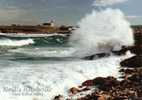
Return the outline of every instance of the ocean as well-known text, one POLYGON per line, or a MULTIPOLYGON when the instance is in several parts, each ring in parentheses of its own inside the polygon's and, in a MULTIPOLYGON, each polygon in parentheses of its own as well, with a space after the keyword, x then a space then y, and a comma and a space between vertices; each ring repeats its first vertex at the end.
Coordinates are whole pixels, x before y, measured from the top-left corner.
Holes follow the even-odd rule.
POLYGON ((121 50, 125 46, 132 46, 134 43, 133 32, 130 26, 130 24, 127 20, 125 15, 120 9, 108 7, 110 5, 121 2, 126 0, 119 0, 115 2, 111 0, 97 0, 91 13, 86 14, 77 24, 78 28, 74 30, 69 38, 67 38, 60 36, 52 36, 45 38, 26 38, 22 39, 18 38, 12 39, 14 38, 1 38, 0 41, 0 100, 53 100, 54 96, 59 95, 64 95, 66 99, 69 96, 68 91, 71 87, 75 87, 80 85, 83 82, 89 79, 93 79, 97 77, 102 77, 113 76, 119 79, 120 74, 119 71, 120 67, 120 62, 125 59, 134 55, 128 51, 125 55, 117 56, 111 53, 113 51, 117 51, 121 50), (96 54, 100 54, 101 53, 105 53, 110 54, 110 56, 99 58, 98 57, 93 60, 89 60, 81 59, 85 57, 96 54))
POLYGON ((84 81, 90 79, 94 79, 92 78, 103 76, 101 77, 112 76, 119 77, 119 75, 118 71, 120 67, 119 62, 124 59, 131 55, 131 54, 120 56, 116 56, 112 55, 108 57, 100 58, 91 61, 87 60, 84 60, 79 57, 74 56, 73 53, 74 52, 76 48, 69 45, 67 41, 69 40, 67 38, 57 37, 51 37, 49 38, 42 38, 38 39, 38 40, 33 38, 27 39, 10 39, 4 38, 0 40, 0 76, 0 99, 7 100, 50 100, 55 96, 59 94, 64 94, 67 98, 68 96, 68 89, 79 85, 84 81))

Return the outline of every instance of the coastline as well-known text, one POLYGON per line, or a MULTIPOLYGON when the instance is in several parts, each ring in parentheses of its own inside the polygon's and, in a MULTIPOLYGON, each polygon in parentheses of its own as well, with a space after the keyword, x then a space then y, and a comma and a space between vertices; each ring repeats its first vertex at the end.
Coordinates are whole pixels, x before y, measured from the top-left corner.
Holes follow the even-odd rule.
POLYGON ((65 99, 63 94, 58 95, 54 97, 54 100, 73 100, 71 99, 75 98, 75 100, 141 100, 142 98, 142 58, 142 27, 141 25, 139 26, 132 26, 134 31, 134 36, 135 42, 134 46, 130 47, 127 47, 116 53, 119 54, 125 54, 126 51, 129 50, 133 53, 135 54, 135 55, 129 58, 125 59, 120 62, 120 66, 119 73, 122 75, 118 78, 112 76, 104 77, 97 77, 91 80, 87 80, 85 81, 80 85, 76 87, 72 87, 67 91, 69 91, 68 93, 69 97, 65 99))

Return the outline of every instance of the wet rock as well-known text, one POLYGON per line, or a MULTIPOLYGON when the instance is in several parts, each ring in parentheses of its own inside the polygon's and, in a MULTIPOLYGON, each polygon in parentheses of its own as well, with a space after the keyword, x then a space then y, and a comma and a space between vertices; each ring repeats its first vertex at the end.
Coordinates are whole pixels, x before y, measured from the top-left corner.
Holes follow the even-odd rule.
POLYGON ((82 86, 93 86, 94 84, 93 80, 88 80, 84 82, 83 81, 82 86))
POLYGON ((94 81, 94 85, 103 85, 105 82, 106 81, 105 78, 101 77, 98 77, 93 80, 94 81))
POLYGON ((112 100, 128 100, 128 98, 124 96, 119 96, 117 97, 116 97, 112 100))
POLYGON ((102 90, 107 91, 111 89, 113 89, 111 88, 117 85, 119 85, 119 81, 115 80, 117 79, 113 77, 101 78, 103 77, 99 77, 95 79, 94 78, 94 83, 98 88, 102 90))
POLYGON ((142 44, 140 45, 136 45, 130 48, 130 51, 135 54, 138 55, 142 55, 142 44))
POLYGON ((139 97, 136 98, 132 100, 142 100, 142 97, 139 98, 139 97))
POLYGON ((81 91, 77 88, 75 87, 73 87, 68 91, 74 95, 78 93, 79 92, 81 91))
POLYGON ((142 67, 142 55, 138 55, 140 56, 134 56, 121 62, 120 63, 121 66, 135 68, 142 67))
MULTIPOLYGON (((85 92, 85 96, 84 93, 83 96, 84 97, 79 97, 75 100, 142 100, 142 67, 140 66, 142 62, 141 61, 142 55, 138 55, 140 56, 135 56, 125 60, 121 62, 121 64, 127 66, 124 68, 123 66, 119 72, 121 72, 121 77, 123 77, 122 80, 117 80, 116 78, 109 76, 111 77, 98 77, 92 80, 88 80, 82 83, 82 84, 80 87, 76 88, 75 87, 70 89, 71 94, 72 93, 71 97, 74 96, 80 95, 82 96, 81 94, 85 92), (96 87, 95 89, 93 88, 96 87)), ((60 99, 55 99, 58 100, 60 99)))
POLYGON ((131 47, 122 46, 122 49, 118 51, 112 51, 113 54, 118 55, 124 55, 130 48, 131 47))
POLYGON ((130 81, 137 82, 141 83, 142 86, 142 75, 136 74, 135 74, 128 78, 130 81))
POLYGON ((87 91, 91 89, 92 88, 89 88, 88 86, 80 90, 83 91, 87 91))
POLYGON ((64 97, 61 95, 57 95, 59 96, 54 96, 56 97, 52 100, 64 100, 64 97))
POLYGON ((106 100, 104 96, 102 95, 100 95, 97 100, 106 100))
POLYGON ((108 53, 99 53, 101 54, 96 54, 84 57, 83 59, 88 60, 99 59, 97 58, 107 57, 111 55, 108 53))
POLYGON ((136 72, 136 69, 122 69, 118 72, 121 72, 127 74, 131 74, 136 72))

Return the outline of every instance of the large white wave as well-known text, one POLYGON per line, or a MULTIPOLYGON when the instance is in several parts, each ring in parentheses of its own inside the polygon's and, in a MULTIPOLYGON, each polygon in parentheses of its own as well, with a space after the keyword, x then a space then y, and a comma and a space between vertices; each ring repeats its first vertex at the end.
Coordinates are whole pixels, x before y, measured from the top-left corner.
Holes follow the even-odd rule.
POLYGON ((14 47, 18 47, 27 45, 34 44, 34 41, 31 39, 17 40, 5 39, 1 39, 0 42, 0 46, 5 46, 14 47))
MULTIPOLYGON (((119 66, 120 61, 132 55, 130 54, 123 56, 112 56, 105 58, 90 61, 86 61, 82 60, 76 61, 52 63, 52 64, 47 61, 30 61, 32 60, 26 61, 17 61, 15 62, 1 59, 0 62, 1 71, 0 76, 0 90, 1 94, 0 99, 11 100, 50 100, 56 95, 60 94, 64 94, 68 97, 67 90, 71 87, 77 86, 83 82, 83 81, 97 77, 102 77, 111 76, 118 77, 120 72, 118 72, 120 65, 119 66), (29 96, 24 93, 28 93, 27 89, 38 89, 35 91, 31 91, 33 95, 31 95, 28 97, 20 97, 23 96, 29 96), (20 89, 20 91, 16 90, 12 91, 13 88, 20 89), (18 96, 13 94, 14 93, 19 93, 18 96), (11 91, 6 91, 7 88, 11 91), (38 91, 39 88, 42 91, 38 91), (34 95, 35 92, 38 95, 34 95)), ((74 54, 83 56, 98 53, 107 52, 111 53, 111 50, 119 50, 122 45, 133 45, 133 37, 131 27, 130 29, 129 24, 125 19, 124 15, 119 9, 109 9, 111 8, 100 11, 100 12, 95 10, 90 14, 86 15, 78 24, 79 28, 75 30, 70 39, 70 42, 78 49, 74 54)), ((43 52, 38 55, 46 55, 48 51, 50 55, 54 55, 62 53, 55 50, 50 52, 45 49, 39 50, 27 50, 23 51, 19 50, 20 52, 28 54, 34 52, 35 56, 39 52, 43 52)), ((70 52, 67 51, 67 56, 70 52)), ((16 50, 12 52, 17 52, 16 50)))
POLYGON ((104 53, 109 53, 113 50, 120 50, 122 46, 126 46, 133 45, 133 33, 129 23, 125 18, 124 14, 118 9, 114 9, 108 8, 107 9, 99 11, 93 10, 91 14, 86 15, 78 24, 79 28, 73 32, 72 36, 71 36, 70 41, 78 50, 74 53, 75 55, 84 56, 99 53, 106 52, 104 53))

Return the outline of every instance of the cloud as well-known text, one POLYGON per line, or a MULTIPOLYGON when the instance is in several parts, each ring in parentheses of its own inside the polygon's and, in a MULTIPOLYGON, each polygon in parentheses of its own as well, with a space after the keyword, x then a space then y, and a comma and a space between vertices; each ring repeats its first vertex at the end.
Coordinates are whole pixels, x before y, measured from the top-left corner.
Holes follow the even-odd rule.
POLYGON ((111 5, 124 2, 128 0, 95 0, 93 4, 95 6, 104 6, 111 5))
POLYGON ((9 20, 17 17, 17 15, 18 17, 20 13, 24 11, 17 9, 3 8, 5 9, 0 9, 0 19, 3 20, 1 19, 5 20, 9 20))
POLYGON ((11 24, 15 23, 16 24, 32 24, 37 23, 38 20, 39 22, 39 19, 35 16, 33 14, 30 10, 27 10, 14 7, 11 7, 7 8, 0 8, 0 24, 11 24))

